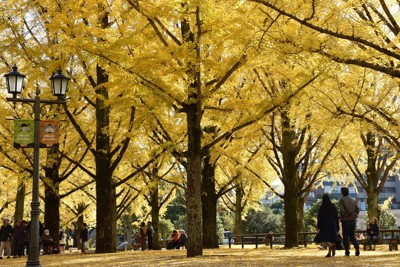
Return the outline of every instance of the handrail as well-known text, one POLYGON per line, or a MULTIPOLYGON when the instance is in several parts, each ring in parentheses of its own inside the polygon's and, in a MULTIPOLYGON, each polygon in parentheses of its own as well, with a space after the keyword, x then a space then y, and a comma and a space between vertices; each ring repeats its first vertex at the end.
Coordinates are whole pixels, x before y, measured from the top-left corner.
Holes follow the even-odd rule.
MULTIPOLYGON (((255 248, 258 248, 258 245, 263 243, 258 242, 268 241, 265 239, 269 237, 268 243, 271 249, 273 247, 273 243, 278 243, 273 239, 276 237, 281 237, 281 236, 285 237, 285 233, 259 233, 257 234, 252 234, 230 235, 228 238, 228 244, 230 249, 233 243, 240 243, 243 249, 244 248, 245 240, 250 238, 255 239, 255 248)), ((312 236, 317 234, 317 232, 298 232, 299 239, 306 248, 308 243, 313 243, 312 239, 308 240, 308 236, 312 236)), ((389 236, 393 239, 397 238, 398 240, 400 234, 395 235, 395 233, 400 233, 400 229, 381 229, 380 232, 381 239, 385 236, 389 236)), ((361 233, 366 234, 366 230, 356 230, 355 233, 361 233)), ((267 242, 264 243, 267 245, 267 242)))

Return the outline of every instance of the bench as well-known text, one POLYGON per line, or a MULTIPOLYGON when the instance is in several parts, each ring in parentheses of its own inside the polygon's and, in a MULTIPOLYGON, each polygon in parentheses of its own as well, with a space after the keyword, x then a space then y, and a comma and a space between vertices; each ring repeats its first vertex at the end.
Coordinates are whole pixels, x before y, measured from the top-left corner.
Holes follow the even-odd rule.
MULTIPOLYGON (((389 251, 397 251, 398 249, 399 239, 395 238, 391 238, 383 239, 380 237, 379 237, 376 244, 388 244, 389 246, 389 251)), ((367 249, 367 239, 360 239, 362 240, 358 240, 360 247, 361 245, 363 246, 363 250, 366 251, 367 249)))
POLYGON ((172 239, 160 239, 159 242, 160 248, 163 249, 163 248, 167 249, 168 245, 168 243, 172 241, 172 239))

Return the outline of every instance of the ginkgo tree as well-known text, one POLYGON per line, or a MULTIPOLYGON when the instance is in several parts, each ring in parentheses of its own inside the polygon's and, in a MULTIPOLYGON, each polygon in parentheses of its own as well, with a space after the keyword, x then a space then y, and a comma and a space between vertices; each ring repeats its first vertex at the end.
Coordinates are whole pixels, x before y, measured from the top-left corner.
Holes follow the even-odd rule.
POLYGON ((398 86, 397 81, 387 75, 373 71, 352 66, 338 74, 334 75, 331 85, 332 91, 319 94, 318 101, 330 113, 349 122, 344 134, 337 147, 342 159, 347 167, 342 169, 352 173, 347 177, 349 182, 357 181, 360 186, 365 190, 367 196, 368 214, 369 218, 375 217, 379 219, 379 194, 382 190, 387 179, 397 168, 399 156, 397 152, 398 136, 398 128, 385 118, 396 120, 399 109, 397 104, 398 86))
MULTIPOLYGON (((179 116, 184 115, 187 139, 187 149, 183 149, 185 157, 182 163, 187 173, 187 218, 190 235, 188 246, 188 257, 202 255, 201 222, 201 184, 202 160, 212 149, 231 137, 234 133, 259 120, 297 92, 313 81, 317 75, 310 74, 297 77, 300 85, 294 91, 270 101, 263 101, 259 96, 260 84, 254 84, 250 78, 242 75, 241 70, 261 63, 256 58, 258 54, 254 49, 254 42, 258 29, 253 27, 254 23, 242 16, 258 10, 244 2, 238 1, 213 2, 207 1, 200 3, 196 1, 187 1, 179 4, 168 1, 148 2, 126 1, 145 18, 149 26, 145 31, 147 35, 156 37, 154 42, 148 43, 141 50, 141 54, 136 56, 136 61, 143 55, 143 62, 134 61, 139 65, 133 67, 140 82, 153 91, 153 96, 171 105, 172 111, 179 116), (148 64, 149 60, 157 64, 157 69, 140 69, 144 61, 148 64), (146 57, 146 50, 154 56, 150 59, 146 57), (217 129, 209 134, 205 128, 217 129), (230 10, 229 15, 225 11, 230 10)), ((279 63, 273 67, 279 70, 279 63)))

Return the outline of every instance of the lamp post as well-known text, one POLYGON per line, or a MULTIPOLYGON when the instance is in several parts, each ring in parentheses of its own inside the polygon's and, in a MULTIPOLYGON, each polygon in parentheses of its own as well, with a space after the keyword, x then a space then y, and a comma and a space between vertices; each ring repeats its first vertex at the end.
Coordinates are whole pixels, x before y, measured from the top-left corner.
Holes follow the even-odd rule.
POLYGON ((50 78, 52 86, 53 95, 59 98, 56 100, 45 100, 40 98, 40 92, 37 88, 35 98, 18 98, 18 96, 21 92, 23 87, 23 83, 25 76, 18 72, 18 68, 14 66, 11 72, 7 73, 5 77, 7 85, 8 93, 14 95, 6 100, 14 102, 31 103, 34 111, 34 147, 33 178, 31 212, 31 217, 29 239, 29 248, 27 264, 26 266, 41 266, 39 256, 40 256, 39 237, 39 220, 40 210, 39 193, 40 171, 40 104, 61 104, 65 103, 64 97, 66 93, 69 78, 65 77, 60 70, 50 78))

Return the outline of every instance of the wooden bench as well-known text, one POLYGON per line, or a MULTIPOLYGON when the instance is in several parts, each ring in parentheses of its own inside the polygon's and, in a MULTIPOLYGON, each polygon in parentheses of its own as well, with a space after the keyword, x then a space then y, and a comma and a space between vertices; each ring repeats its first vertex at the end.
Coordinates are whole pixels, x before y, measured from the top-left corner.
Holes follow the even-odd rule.
POLYGON ((398 251, 398 246, 399 240, 396 238, 390 238, 392 239, 388 239, 389 249, 391 251, 398 251))
POLYGON ((161 249, 167 249, 168 245, 172 240, 173 239, 161 239, 158 241, 161 249))
MULTIPOLYGON (((383 239, 379 237, 376 244, 388 244, 389 246, 389 251, 397 251, 398 249, 399 239, 395 238, 393 238, 383 239)), ((361 245, 363 246, 363 250, 366 251, 367 249, 367 239, 361 239, 363 240, 358 240, 360 247, 361 245)))

